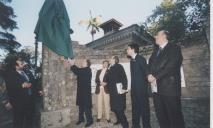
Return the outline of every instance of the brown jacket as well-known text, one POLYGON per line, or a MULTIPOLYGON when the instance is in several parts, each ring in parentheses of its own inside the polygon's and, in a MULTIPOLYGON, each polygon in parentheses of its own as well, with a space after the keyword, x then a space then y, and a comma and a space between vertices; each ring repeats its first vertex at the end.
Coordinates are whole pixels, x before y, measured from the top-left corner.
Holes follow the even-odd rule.
MULTIPOLYGON (((101 87, 100 82, 100 77, 99 79, 102 69, 101 69, 97 71, 96 76, 95 83, 96 81, 96 88, 95 93, 98 94, 100 93, 100 85, 101 87)), ((109 91, 107 86, 108 85, 104 86, 104 90, 106 94, 107 93, 108 95, 109 91)), ((106 72, 104 76, 103 81, 106 82, 106 75, 108 72, 108 70, 106 70, 106 72)))

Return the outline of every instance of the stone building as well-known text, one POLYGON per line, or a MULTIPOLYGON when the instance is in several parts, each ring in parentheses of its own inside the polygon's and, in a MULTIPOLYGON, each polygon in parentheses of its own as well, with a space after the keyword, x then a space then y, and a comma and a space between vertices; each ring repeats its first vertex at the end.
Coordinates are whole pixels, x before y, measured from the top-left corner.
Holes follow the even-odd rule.
POLYGON ((100 25, 99 27, 103 29, 104 33, 104 36, 85 45, 87 46, 87 47, 95 49, 116 49, 125 48, 128 44, 132 43, 136 43, 140 45, 140 46, 144 46, 150 44, 152 44, 153 39, 154 38, 145 31, 139 25, 135 24, 132 25, 127 27, 120 30, 120 27, 124 26, 121 23, 114 19, 112 19, 110 20, 105 22, 100 25))

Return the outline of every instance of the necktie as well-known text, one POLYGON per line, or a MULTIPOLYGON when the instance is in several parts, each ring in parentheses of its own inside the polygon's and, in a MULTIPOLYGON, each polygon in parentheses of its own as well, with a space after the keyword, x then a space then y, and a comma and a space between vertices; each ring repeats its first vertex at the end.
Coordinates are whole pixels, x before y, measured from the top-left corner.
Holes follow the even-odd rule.
POLYGON ((161 53, 163 49, 160 47, 159 48, 159 49, 157 53, 157 55, 158 57, 160 53, 161 53))
MULTIPOLYGON (((21 74, 26 81, 29 82, 29 79, 24 71, 22 71, 21 74)), ((31 95, 32 95, 32 91, 31 87, 29 88, 28 89, 28 94, 31 95)))
POLYGON ((24 71, 22 71, 21 74, 26 81, 29 82, 29 80, 24 71))

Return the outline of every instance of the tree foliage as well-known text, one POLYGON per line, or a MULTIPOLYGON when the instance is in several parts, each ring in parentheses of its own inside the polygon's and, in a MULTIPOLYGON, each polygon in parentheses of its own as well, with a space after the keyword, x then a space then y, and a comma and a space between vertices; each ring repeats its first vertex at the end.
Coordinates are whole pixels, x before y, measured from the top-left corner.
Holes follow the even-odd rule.
POLYGON ((0 48, 2 48, 8 50, 10 52, 14 50, 14 49, 20 47, 21 45, 14 39, 16 39, 14 35, 9 32, 13 31, 15 29, 17 29, 17 24, 15 20, 14 22, 14 18, 17 16, 14 14, 13 8, 8 5, 12 0, 0 0, 0 48))
POLYGON ((152 34, 153 35, 158 31, 162 29, 168 30, 169 31, 171 36, 171 40, 175 41, 176 42, 180 42, 186 38, 186 36, 190 36, 194 34, 194 32, 198 32, 202 34, 206 27, 206 23, 208 23, 210 11, 210 5, 209 0, 164 0, 162 3, 153 10, 153 14, 148 17, 145 23, 146 30, 152 34))
POLYGON ((187 27, 188 31, 202 31, 205 27, 207 22, 208 23, 210 19, 210 0, 178 0, 179 3, 182 3, 185 7, 186 9, 187 7, 186 14, 186 19, 187 27))

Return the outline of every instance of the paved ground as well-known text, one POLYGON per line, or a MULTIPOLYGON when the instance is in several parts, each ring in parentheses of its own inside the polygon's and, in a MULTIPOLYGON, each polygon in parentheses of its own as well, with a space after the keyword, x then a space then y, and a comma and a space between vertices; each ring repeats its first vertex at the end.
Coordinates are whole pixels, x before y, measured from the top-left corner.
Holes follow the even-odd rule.
MULTIPOLYGON (((96 122, 95 120, 94 124, 89 128, 123 128, 119 125, 113 126, 113 123, 109 123, 106 121, 96 122)), ((65 128, 84 128, 85 123, 83 123, 80 125, 75 125, 76 122, 72 122, 71 125, 70 125, 65 128)))

